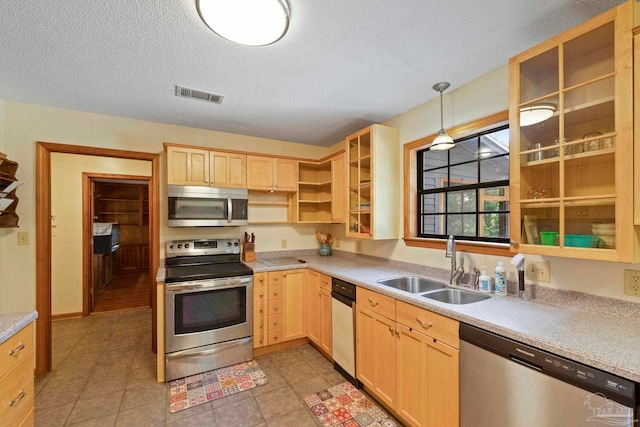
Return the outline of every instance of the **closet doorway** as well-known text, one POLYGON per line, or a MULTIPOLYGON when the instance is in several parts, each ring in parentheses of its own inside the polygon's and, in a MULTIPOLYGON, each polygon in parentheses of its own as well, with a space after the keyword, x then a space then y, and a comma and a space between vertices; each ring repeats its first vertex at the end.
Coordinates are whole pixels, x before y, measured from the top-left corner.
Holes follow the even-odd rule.
POLYGON ((93 249, 89 286, 84 297, 87 302, 88 314, 150 306, 151 302, 150 254, 149 203, 149 177, 128 176, 84 173, 83 177, 85 181, 83 188, 90 190, 84 192, 85 204, 84 219, 93 223, 94 235, 89 244, 93 249))

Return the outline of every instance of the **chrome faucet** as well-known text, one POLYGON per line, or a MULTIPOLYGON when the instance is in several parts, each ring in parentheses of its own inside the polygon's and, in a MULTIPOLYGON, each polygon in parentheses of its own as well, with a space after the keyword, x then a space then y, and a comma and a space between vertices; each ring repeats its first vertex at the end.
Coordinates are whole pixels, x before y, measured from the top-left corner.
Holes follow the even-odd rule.
POLYGON ((458 286, 460 278, 464 275, 464 256, 460 255, 460 266, 456 267, 456 248, 455 239, 453 235, 448 236, 445 256, 448 258, 451 258, 451 266, 450 285, 454 286, 458 286))

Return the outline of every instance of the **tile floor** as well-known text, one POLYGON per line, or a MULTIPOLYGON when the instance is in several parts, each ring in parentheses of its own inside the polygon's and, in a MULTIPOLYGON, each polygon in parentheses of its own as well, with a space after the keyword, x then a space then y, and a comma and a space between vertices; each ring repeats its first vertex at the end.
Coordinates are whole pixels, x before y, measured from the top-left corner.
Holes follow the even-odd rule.
POLYGON ((149 308, 93 315, 85 318, 53 322, 53 369, 49 374, 36 378, 35 414, 37 427, 60 426, 213 426, 217 427, 284 426, 315 426, 319 425, 302 400, 307 395, 345 381, 333 368, 332 364, 309 344, 255 358, 269 379, 268 384, 183 411, 171 414, 168 409, 168 384, 158 384, 155 379, 156 355, 150 351, 151 312, 149 308))

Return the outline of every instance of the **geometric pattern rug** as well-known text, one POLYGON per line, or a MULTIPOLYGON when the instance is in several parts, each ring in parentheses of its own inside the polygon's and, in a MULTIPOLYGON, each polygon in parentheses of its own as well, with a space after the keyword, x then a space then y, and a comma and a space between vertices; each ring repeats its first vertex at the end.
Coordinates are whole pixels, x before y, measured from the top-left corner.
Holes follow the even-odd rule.
POLYGON ((303 399, 321 424, 325 427, 393 427, 398 425, 384 412, 348 381, 338 385, 309 395, 303 399))
POLYGON ((173 413, 243 391, 266 384, 268 380, 256 361, 252 360, 238 364, 170 381, 169 402, 170 412, 173 413))

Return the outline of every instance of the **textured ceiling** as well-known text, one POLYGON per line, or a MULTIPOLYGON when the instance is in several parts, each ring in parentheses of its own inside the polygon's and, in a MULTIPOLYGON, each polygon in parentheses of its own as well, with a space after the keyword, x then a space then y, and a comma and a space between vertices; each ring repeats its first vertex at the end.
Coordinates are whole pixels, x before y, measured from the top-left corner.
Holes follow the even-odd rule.
POLYGON ((482 2, 455 0, 289 0, 291 21, 288 33, 277 44, 261 47, 242 47, 218 37, 200 21, 194 0, 83 0, 5 0, 0 3, 0 97, 9 100, 316 145, 329 146, 371 123, 381 122, 437 97, 431 85, 444 79, 452 83, 450 91, 507 63, 511 56, 619 4, 625 0, 493 0, 482 2), (220 105, 173 96, 175 85, 221 94, 225 98, 220 105))

